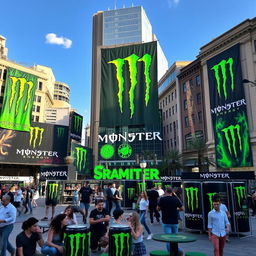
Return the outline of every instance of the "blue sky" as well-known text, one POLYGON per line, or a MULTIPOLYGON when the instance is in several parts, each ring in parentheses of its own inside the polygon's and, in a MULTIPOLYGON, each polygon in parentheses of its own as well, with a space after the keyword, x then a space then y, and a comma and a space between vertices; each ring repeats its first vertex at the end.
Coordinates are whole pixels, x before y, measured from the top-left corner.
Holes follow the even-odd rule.
POLYGON ((91 60, 92 15, 100 10, 114 9, 115 3, 118 8, 126 7, 142 5, 143 6, 152 25, 153 31, 157 36, 169 62, 169 67, 174 61, 183 60, 194 60, 198 54, 200 47, 246 19, 255 17, 256 11, 256 0, 131 0, 7 0, 0 0, 1 7, 0 24, 0 34, 7 38, 7 46, 9 50, 9 59, 27 65, 39 64, 52 67, 56 80, 68 83, 71 88, 71 105, 79 111, 84 117, 85 123, 89 123, 90 115, 91 60), (48 34, 48 41, 53 43, 46 43, 46 34, 48 34))

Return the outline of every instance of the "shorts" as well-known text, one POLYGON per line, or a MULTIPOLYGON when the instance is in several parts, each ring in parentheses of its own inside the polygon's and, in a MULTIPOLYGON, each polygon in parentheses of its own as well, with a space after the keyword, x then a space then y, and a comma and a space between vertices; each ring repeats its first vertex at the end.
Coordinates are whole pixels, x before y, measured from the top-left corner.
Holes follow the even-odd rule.
POLYGON ((48 206, 56 206, 57 204, 57 200, 53 200, 47 199, 45 201, 45 205, 48 206))
POLYGON ((83 209, 84 209, 88 211, 89 207, 90 207, 90 203, 88 203, 80 202, 80 208, 83 209))
POLYGON ((14 208, 19 208, 21 206, 21 202, 18 202, 16 201, 12 204, 16 207, 14 208))

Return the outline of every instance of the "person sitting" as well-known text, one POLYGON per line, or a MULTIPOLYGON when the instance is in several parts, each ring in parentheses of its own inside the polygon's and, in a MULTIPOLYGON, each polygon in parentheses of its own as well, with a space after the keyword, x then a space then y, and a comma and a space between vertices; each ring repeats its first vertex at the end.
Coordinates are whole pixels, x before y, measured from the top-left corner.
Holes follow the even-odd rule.
POLYGON ((39 227, 37 218, 32 217, 23 222, 22 226, 23 232, 17 235, 16 240, 17 256, 31 256, 36 255, 36 250, 37 242, 40 247, 44 246, 44 241, 42 237, 42 231, 39 227))
POLYGON ((110 217, 108 212, 104 207, 104 202, 103 200, 100 200, 96 201, 96 209, 92 210, 90 214, 89 219, 91 235, 91 248, 92 252, 96 252, 101 238, 104 237, 107 232, 107 225, 110 220, 110 217))
POLYGON ((67 224, 68 220, 66 214, 60 214, 53 218, 53 219, 50 224, 50 227, 48 233, 47 243, 42 247, 41 252, 44 254, 51 256, 59 256, 63 254, 63 238, 64 230, 67 224))
POLYGON ((66 214, 68 221, 67 220, 67 225, 76 225, 78 224, 77 219, 72 206, 67 206, 64 212, 64 214, 66 214))

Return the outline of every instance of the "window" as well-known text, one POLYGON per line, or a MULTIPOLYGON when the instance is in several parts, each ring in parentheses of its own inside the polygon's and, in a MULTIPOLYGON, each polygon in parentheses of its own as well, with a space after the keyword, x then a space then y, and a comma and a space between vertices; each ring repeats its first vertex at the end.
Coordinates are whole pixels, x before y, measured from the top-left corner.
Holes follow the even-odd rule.
POLYGON ((169 115, 171 118, 171 108, 169 108, 169 115))
POLYGON ((168 110, 166 110, 166 120, 168 117, 168 110))
POLYGON ((37 102, 41 102, 41 96, 37 96, 37 102))
POLYGON ((4 93, 5 88, 4 84, 2 84, 1 91, 1 93, 4 93))
POLYGON ((165 119, 165 112, 163 110, 162 115, 164 121, 165 119))
POLYGON ((201 93, 198 93, 197 96, 197 104, 201 104, 201 93))
POLYGON ((196 86, 200 86, 201 84, 201 79, 199 75, 197 76, 196 77, 196 86))
POLYGON ((177 96, 176 92, 176 88, 174 92, 175 96, 175 100, 177 96))
POLYGON ((34 115, 32 115, 32 119, 30 120, 34 121, 34 115))
POLYGON ((185 117, 185 127, 189 127, 189 121, 188 117, 185 117))
POLYGON ((33 105, 32 110, 34 113, 35 109, 35 105, 33 105))
POLYGON ((167 101, 168 99, 166 95, 165 102, 166 106, 167 105, 167 101))
POLYGON ((193 80, 191 79, 189 80, 190 90, 194 89, 193 88, 193 80))
POLYGON ((198 112, 198 122, 201 123, 202 123, 202 112, 200 112, 202 111, 198 112))
POLYGON ((174 116, 174 106, 172 106, 172 113, 174 116))
POLYGON ((177 114, 177 103, 175 106, 175 111, 177 114))
POLYGON ((173 147, 173 142, 171 138, 170 140, 170 145, 172 149, 173 147))
POLYGON ((167 149, 169 149, 169 140, 167 140, 167 149))
POLYGON ((164 103, 165 103, 163 99, 163 108, 165 105, 164 103))
POLYGON ((168 103, 170 103, 170 93, 168 96, 168 103))
POLYGON ((186 83, 183 83, 183 92, 185 93, 187 90, 186 83))
POLYGON ((2 77, 2 69, 0 69, 0 80, 2 77))
POLYGON ((174 139, 174 147, 176 147, 177 146, 176 139, 174 139))
POLYGON ((38 86, 38 90, 42 91, 43 87, 43 83, 41 82, 39 82, 38 86))
POLYGON ((160 109, 162 109, 162 103, 160 103, 160 109))
POLYGON ((184 110, 187 110, 188 109, 187 100, 184 100, 184 110))
POLYGON ((254 50, 256 53, 256 40, 254 40, 254 50))
POLYGON ((186 148, 188 149, 190 147, 192 140, 192 136, 190 132, 189 134, 185 135, 185 140, 186 148))
POLYGON ((169 128, 167 124, 166 129, 166 133, 167 135, 169 131, 168 127, 169 128))
POLYGON ((174 93, 172 91, 172 102, 174 99, 174 93))
POLYGON ((170 123, 169 126, 170 132, 172 132, 172 123, 170 123))
POLYGON ((36 120, 34 121, 39 122, 39 116, 36 116, 36 120))
POLYGON ((36 106, 36 112, 40 112, 40 106, 36 106))
POLYGON ((3 80, 6 80, 7 74, 7 69, 5 69, 3 75, 3 80))
POLYGON ((163 128, 163 133, 165 136, 165 125, 163 128))
POLYGON ((193 122, 194 124, 195 122, 195 115, 193 113, 191 117, 193 122))

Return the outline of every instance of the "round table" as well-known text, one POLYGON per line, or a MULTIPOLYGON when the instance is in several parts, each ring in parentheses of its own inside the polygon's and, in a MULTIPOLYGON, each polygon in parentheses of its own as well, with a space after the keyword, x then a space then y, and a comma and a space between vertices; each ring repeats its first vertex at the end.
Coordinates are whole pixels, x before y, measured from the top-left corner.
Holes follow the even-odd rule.
POLYGON ((153 240, 163 242, 169 242, 171 250, 170 251, 170 256, 178 256, 178 243, 184 243, 193 242, 197 240, 195 236, 179 233, 177 234, 154 234, 152 238, 153 240))

